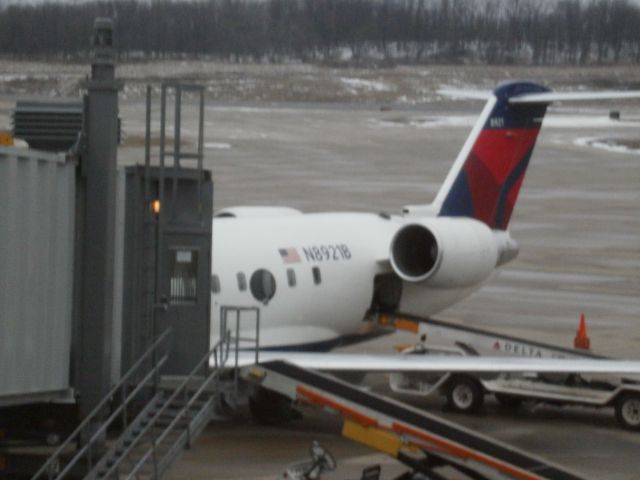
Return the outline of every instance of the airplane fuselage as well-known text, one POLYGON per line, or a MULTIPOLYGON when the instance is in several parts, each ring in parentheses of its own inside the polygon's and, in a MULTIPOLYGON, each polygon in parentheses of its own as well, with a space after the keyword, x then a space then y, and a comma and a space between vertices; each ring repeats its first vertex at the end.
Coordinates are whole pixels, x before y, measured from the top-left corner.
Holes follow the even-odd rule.
MULTIPOLYGON (((307 214, 290 214, 214 219, 212 269, 212 342, 220 337, 220 306, 259 307, 261 320, 260 342, 261 348, 328 349, 336 345, 342 337, 359 333, 363 328, 363 320, 367 314, 380 308, 375 297, 385 288, 390 291, 381 293, 387 297, 386 309, 395 308, 411 313, 426 315, 434 313, 458 301, 480 285, 475 284, 461 288, 427 288, 400 280, 393 272, 389 262, 389 246, 394 236, 407 222, 403 218, 364 213, 329 213, 307 214), (380 278, 392 279, 393 285, 380 287, 380 278)), ((242 320, 241 330, 251 332, 256 324, 242 320)))

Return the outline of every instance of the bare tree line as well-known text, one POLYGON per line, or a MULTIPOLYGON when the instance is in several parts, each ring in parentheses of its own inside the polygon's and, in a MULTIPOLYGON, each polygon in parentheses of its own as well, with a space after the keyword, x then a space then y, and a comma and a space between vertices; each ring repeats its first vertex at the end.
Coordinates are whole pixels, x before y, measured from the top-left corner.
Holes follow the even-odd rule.
POLYGON ((112 0, 70 5, 66 4, 14 5, 0 10, 0 55, 7 57, 73 58, 85 56, 94 17, 107 15, 116 17, 118 48, 123 56, 143 59, 183 56, 204 57, 237 62, 325 62, 354 64, 372 62, 406 63, 455 62, 549 64, 640 63, 640 9, 626 0, 561 0, 553 3, 530 0, 311 0, 221 0, 139 2, 134 0, 112 0))

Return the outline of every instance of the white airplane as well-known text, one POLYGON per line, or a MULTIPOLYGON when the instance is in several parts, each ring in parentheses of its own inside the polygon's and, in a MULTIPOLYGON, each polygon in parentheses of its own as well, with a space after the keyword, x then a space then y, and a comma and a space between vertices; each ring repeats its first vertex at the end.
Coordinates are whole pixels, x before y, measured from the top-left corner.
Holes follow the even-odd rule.
MULTIPOLYGON (((526 82, 512 82, 499 85, 491 95, 433 202, 428 205, 405 206, 399 215, 356 213, 324 213, 304 214, 296 209, 276 207, 240 207, 221 210, 214 218, 212 268, 212 345, 220 338, 220 306, 258 306, 261 310, 260 348, 273 350, 323 351, 337 346, 344 338, 363 332, 363 320, 377 312, 400 312, 423 316, 432 315, 459 301, 481 286, 496 270, 517 256, 518 246, 507 229, 548 104, 557 100, 640 97, 640 92, 554 93, 542 86, 526 82)), ((244 336, 253 336, 255 324, 240 324, 244 336)))

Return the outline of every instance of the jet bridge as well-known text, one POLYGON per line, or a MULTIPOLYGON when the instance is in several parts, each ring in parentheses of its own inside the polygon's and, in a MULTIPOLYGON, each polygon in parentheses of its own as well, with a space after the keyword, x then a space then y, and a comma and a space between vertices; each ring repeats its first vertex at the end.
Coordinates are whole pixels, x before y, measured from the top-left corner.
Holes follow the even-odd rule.
POLYGON ((446 466, 470 477, 491 479, 512 478, 527 480, 551 479, 564 480, 574 480, 580 477, 534 456, 461 427, 431 414, 402 403, 355 387, 332 376, 305 369, 283 361, 270 361, 241 369, 242 377, 291 400, 331 410, 343 416, 344 420, 342 434, 346 437, 392 456, 415 471, 439 479, 438 469, 446 466))
MULTIPOLYGON (((210 172, 203 168, 204 88, 194 84, 166 83, 161 86, 160 131, 152 140, 151 87, 147 91, 147 113, 144 164, 118 169, 117 154, 120 131, 117 94, 123 83, 117 79, 112 19, 98 18, 93 25, 91 74, 82 84, 87 93, 80 99, 45 101, 18 101, 14 115, 14 137, 25 141, 30 147, 0 147, 0 360, 6 375, 0 383, 0 478, 16 478, 33 473, 50 451, 41 444, 53 445, 78 426, 40 473, 45 478, 60 478, 59 465, 75 448, 79 464, 90 469, 97 468, 101 477, 150 434, 154 439, 153 469, 164 472, 181 447, 190 442, 210 417, 214 396, 207 389, 217 374, 206 369, 209 362, 210 282, 213 185, 210 172), (125 429, 120 440, 130 446, 100 461, 107 438, 119 426, 125 429), (177 385, 161 385, 160 375, 176 374, 188 379, 177 385), (197 110, 184 123, 195 121, 196 127, 183 128, 183 107, 197 110), (193 384, 204 377, 207 383, 194 394, 193 384), (24 447, 25 438, 38 447, 24 447), (106 412, 119 411, 122 419, 106 412)), ((72 464, 65 474, 76 475, 72 464)))

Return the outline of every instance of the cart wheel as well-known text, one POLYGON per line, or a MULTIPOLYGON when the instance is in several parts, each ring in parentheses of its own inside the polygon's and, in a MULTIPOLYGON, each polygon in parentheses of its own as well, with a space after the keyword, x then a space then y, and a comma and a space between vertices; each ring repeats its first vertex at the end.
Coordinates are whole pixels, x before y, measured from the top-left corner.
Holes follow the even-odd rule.
POLYGON ((484 395, 483 388, 479 381, 472 377, 466 376, 455 376, 450 379, 447 394, 447 405, 457 411, 465 413, 469 413, 477 411, 482 406, 484 399, 484 395))
POLYGON ((615 405, 615 411, 616 419, 623 428, 630 430, 640 431, 640 393, 625 393, 617 401, 615 405))
POLYGON ((515 395, 495 393, 495 397, 498 402, 503 408, 513 410, 517 409, 523 403, 523 399, 520 397, 515 395))

